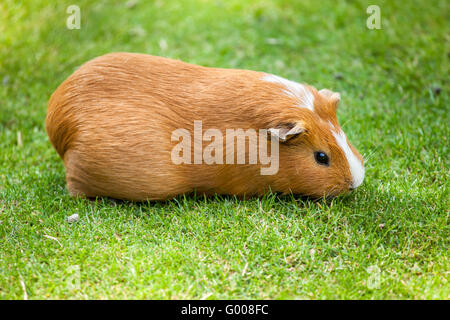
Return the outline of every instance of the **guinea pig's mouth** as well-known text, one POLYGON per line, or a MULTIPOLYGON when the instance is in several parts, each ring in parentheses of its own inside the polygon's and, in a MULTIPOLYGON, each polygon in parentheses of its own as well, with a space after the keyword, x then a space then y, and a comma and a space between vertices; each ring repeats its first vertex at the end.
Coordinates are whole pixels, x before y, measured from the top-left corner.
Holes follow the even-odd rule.
POLYGON ((328 193, 320 195, 314 194, 296 194, 296 196, 302 199, 307 200, 317 201, 326 200, 331 200, 343 194, 344 193, 335 192, 337 193, 328 193))
POLYGON ((345 185, 340 185, 338 186, 329 186, 328 190, 326 190, 322 193, 316 193, 312 192, 312 193, 305 192, 293 193, 296 197, 307 200, 319 201, 324 199, 327 200, 331 200, 340 196, 346 196, 352 193, 356 188, 352 188, 351 186, 345 185))
POLYGON ((356 189, 351 187, 340 189, 339 190, 336 186, 329 191, 327 193, 324 197, 326 200, 330 199, 330 200, 339 196, 344 196, 348 195, 354 191, 356 189))

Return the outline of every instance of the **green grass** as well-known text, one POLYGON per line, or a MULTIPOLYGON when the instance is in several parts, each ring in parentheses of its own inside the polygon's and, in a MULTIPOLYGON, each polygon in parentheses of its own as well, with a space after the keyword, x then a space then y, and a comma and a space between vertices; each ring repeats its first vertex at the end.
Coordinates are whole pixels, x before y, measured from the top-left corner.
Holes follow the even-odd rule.
POLYGON ((450 297, 449 270, 449 117, 449 6, 446 0, 412 1, 183 1, 138 1, 134 6, 118 1, 73 1, 66 4, 60 1, 5 1, 0 4, 0 299, 82 298, 228 299, 232 298, 393 299, 446 299, 450 297), (65 188, 64 167, 48 140, 44 128, 47 100, 56 87, 82 63, 96 56, 113 51, 131 51, 165 56, 203 65, 266 71, 321 88, 329 88, 341 93, 343 99, 337 114, 349 138, 368 159, 364 184, 351 195, 326 201, 315 201, 270 195, 260 199, 182 197, 162 203, 129 203, 102 199, 95 202, 70 198, 65 188), (66 30, 66 6, 73 3, 81 7, 81 30, 66 30), (382 30, 366 29, 366 8, 371 3, 381 7, 382 30), (79 212, 80 222, 69 224, 65 218, 79 212))

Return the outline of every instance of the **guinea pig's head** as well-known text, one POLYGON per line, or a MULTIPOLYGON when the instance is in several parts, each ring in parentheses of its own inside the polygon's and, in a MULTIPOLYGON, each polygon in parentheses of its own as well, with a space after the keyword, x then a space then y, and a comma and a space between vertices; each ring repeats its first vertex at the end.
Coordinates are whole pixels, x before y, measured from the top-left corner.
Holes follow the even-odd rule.
POLYGON ((349 192, 360 186, 363 181, 365 172, 362 157, 350 143, 338 123, 336 113, 340 98, 339 94, 326 89, 318 91, 310 86, 293 83, 301 87, 300 92, 291 97, 298 101, 297 105, 285 106, 282 112, 278 115, 268 131, 279 138, 279 170, 276 177, 281 184, 292 193, 315 197, 334 196, 349 192))

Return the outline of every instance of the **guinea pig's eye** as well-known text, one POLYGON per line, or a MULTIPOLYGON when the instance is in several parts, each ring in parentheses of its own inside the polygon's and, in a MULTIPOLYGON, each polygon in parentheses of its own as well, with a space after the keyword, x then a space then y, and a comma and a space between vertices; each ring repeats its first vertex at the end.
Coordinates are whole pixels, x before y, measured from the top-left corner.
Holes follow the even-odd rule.
POLYGON ((325 153, 322 151, 317 151, 319 152, 315 152, 314 154, 316 162, 322 165, 324 165, 328 166, 329 164, 329 158, 326 153, 325 153))

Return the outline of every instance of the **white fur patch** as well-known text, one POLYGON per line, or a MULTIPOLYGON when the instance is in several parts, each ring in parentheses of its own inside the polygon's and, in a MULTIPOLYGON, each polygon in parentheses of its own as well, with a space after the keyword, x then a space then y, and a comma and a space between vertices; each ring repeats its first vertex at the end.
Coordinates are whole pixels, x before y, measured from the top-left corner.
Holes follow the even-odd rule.
POLYGON ((293 81, 291 81, 281 77, 269 74, 267 74, 261 79, 268 82, 280 84, 286 88, 282 91, 289 96, 295 98, 298 102, 297 106, 302 108, 306 108, 314 112, 314 97, 308 88, 303 85, 293 81))
POLYGON ((362 163, 356 156, 351 149, 347 142, 346 136, 342 130, 338 134, 332 129, 332 133, 336 140, 338 145, 340 146, 344 153, 348 162, 353 180, 352 183, 352 188, 356 188, 362 184, 365 174, 365 170, 362 163))

